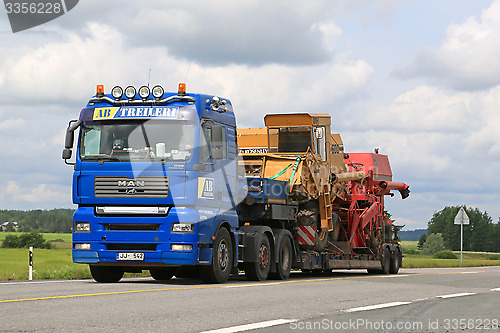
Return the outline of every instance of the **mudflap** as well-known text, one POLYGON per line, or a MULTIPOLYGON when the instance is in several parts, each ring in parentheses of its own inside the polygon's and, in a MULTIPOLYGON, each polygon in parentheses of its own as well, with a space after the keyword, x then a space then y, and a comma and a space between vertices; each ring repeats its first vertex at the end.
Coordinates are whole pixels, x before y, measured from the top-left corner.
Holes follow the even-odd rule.
POLYGON ((251 262, 258 262, 258 248, 262 238, 267 234, 266 236, 269 236, 269 240, 272 252, 274 254, 275 244, 275 239, 273 231, 270 227, 264 226, 241 226, 238 232, 239 234, 239 240, 238 263, 251 262))

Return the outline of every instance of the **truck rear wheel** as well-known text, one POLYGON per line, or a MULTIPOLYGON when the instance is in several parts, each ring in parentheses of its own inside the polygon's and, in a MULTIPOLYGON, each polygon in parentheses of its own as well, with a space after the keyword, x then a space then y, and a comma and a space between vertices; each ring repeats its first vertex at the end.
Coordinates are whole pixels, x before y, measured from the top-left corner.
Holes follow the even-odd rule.
POLYGON ((174 268, 168 267, 166 268, 150 269, 150 275, 156 280, 165 280, 163 281, 169 280, 173 277, 174 273, 174 268))
POLYGON ((201 267, 201 278, 206 283, 226 283, 231 273, 233 261, 233 245, 228 231, 224 228, 220 228, 216 233, 212 253, 212 264, 201 267))
POLYGON ((277 252, 278 260, 276 264, 276 272, 270 273, 270 278, 274 279, 285 280, 290 276, 291 265, 292 261, 292 247, 291 242, 289 237, 284 237, 277 252))
POLYGON ((257 253, 258 262, 249 262, 245 263, 245 274, 248 280, 258 281, 262 281, 267 279, 270 270, 271 264, 271 251, 269 239, 266 235, 262 235, 260 243, 257 247, 258 255, 257 253))
POLYGON ((124 274, 124 270, 118 267, 98 266, 93 265, 89 265, 91 274, 93 278, 96 282, 107 283, 115 283, 121 280, 124 274))

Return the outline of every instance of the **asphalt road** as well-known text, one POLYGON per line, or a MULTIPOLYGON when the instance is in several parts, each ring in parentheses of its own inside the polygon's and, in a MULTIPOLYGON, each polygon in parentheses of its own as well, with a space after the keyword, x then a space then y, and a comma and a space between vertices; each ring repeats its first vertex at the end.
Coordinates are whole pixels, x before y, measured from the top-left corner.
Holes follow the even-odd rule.
POLYGON ((214 330, 218 332, 234 332, 252 329, 267 332, 315 331, 350 332, 458 332, 471 331, 500 332, 500 267, 492 267, 439 269, 402 269, 398 275, 367 275, 365 271, 344 271, 318 276, 296 273, 287 281, 248 282, 243 277, 233 278, 226 285, 207 285, 195 280, 181 279, 160 283, 149 278, 137 279, 125 279, 116 284, 100 284, 91 280, 61 281, 0 282, 0 332, 80 332, 84 331, 121 332, 204 332, 214 330))

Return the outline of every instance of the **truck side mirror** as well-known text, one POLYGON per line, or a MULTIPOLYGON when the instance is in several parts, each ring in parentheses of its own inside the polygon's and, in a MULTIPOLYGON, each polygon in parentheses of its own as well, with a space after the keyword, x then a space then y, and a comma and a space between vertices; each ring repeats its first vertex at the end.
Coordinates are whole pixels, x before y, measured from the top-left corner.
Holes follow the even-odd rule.
POLYGON ((72 150, 68 148, 65 148, 62 153, 62 158, 65 160, 71 159, 72 155, 72 150))
POLYGON ((74 142, 74 131, 81 125, 81 121, 79 120, 71 120, 69 123, 66 133, 65 142, 65 148, 62 153, 62 158, 65 160, 66 164, 71 164, 66 161, 71 158, 72 154, 72 150, 74 142))
POLYGON ((71 120, 69 123, 66 134, 65 141, 65 147, 66 149, 70 149, 73 148, 74 138, 74 131, 80 126, 81 122, 80 120, 71 120))

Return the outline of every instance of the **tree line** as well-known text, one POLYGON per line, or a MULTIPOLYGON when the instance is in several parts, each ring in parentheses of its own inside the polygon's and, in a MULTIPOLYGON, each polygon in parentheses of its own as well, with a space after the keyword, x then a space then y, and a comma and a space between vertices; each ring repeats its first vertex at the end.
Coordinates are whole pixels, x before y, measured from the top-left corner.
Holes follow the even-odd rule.
POLYGON ((72 228, 72 222, 74 209, 54 209, 52 210, 32 210, 28 211, 14 210, 0 210, 0 224, 6 222, 17 222, 18 224, 17 231, 22 232, 30 232, 35 230, 40 232, 55 233, 70 233, 72 228))
POLYGON ((434 214, 428 224, 428 233, 421 236, 419 243, 419 247, 423 246, 430 235, 441 233, 445 248, 456 251, 460 251, 460 225, 454 224, 454 220, 459 210, 463 207, 469 218, 471 224, 463 226, 463 251, 491 252, 500 252, 500 223, 493 223, 492 219, 486 212, 482 212, 475 208, 468 208, 464 206, 453 206, 447 207, 434 214))

